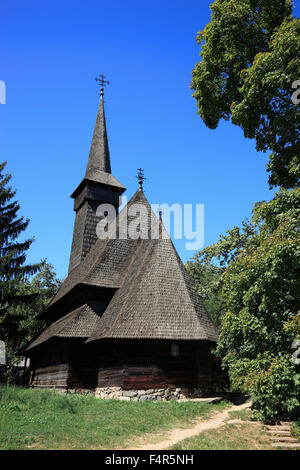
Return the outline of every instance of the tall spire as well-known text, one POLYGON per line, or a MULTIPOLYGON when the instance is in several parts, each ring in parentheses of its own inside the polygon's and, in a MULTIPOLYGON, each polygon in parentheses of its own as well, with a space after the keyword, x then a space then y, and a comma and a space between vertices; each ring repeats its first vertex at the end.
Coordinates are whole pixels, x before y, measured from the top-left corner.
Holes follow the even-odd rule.
POLYGON ((110 158, 107 135, 105 115, 104 108, 103 91, 102 87, 100 95, 100 100, 93 136, 89 156, 85 177, 93 179, 94 173, 100 170, 107 173, 111 173, 111 169, 110 158))
POLYGON ((111 173, 110 159, 106 127, 103 98, 105 84, 110 83, 105 80, 104 74, 95 80, 101 83, 100 101, 92 140, 86 172, 84 177, 71 196, 74 200, 74 209, 76 213, 70 259, 69 272, 78 266, 85 257, 97 239, 97 235, 96 228, 99 221, 99 216, 96 211, 99 205, 104 203, 113 205, 117 213, 120 203, 120 196, 126 189, 111 173))

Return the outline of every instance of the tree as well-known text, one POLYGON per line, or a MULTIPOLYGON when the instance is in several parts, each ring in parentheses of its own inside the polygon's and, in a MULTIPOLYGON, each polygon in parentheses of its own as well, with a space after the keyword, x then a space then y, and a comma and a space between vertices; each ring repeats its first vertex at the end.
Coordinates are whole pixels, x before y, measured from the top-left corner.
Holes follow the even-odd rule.
POLYGON ((209 262, 203 263, 199 259, 199 254, 192 258, 186 265, 187 270, 193 281, 197 292, 202 298, 202 300, 210 316, 216 327, 220 327, 222 318, 225 312, 225 302, 221 290, 221 282, 224 269, 209 262))
POLYGON ((260 202, 255 205, 251 221, 244 221, 242 229, 235 227, 220 238, 219 242, 202 250, 198 255, 198 262, 210 262, 216 258, 225 269, 222 275, 222 291, 226 304, 226 313, 223 319, 216 354, 222 361, 223 367, 228 369, 232 389, 250 393, 252 397, 257 416, 266 420, 275 420, 284 412, 291 411, 300 405, 300 381, 297 365, 292 362, 292 345, 295 339, 300 338, 300 230, 300 189, 289 190, 281 189, 270 202, 260 202))
POLYGON ((31 296, 31 302, 10 307, 20 319, 14 340, 16 348, 18 351, 22 350, 31 339, 40 333, 45 326, 44 321, 40 320, 38 316, 47 306, 56 294, 62 282, 57 277, 55 272, 53 266, 45 261, 42 261, 40 265, 39 270, 33 277, 19 284, 17 291, 18 295, 22 296, 26 294, 31 296))
POLYGON ((198 45, 203 43, 200 55, 202 59, 195 67, 191 84, 197 103, 199 115, 210 129, 215 129, 221 119, 229 120, 241 127, 246 138, 254 138, 256 142, 256 150, 264 152, 271 151, 267 169, 270 174, 269 179, 270 186, 281 186, 287 188, 299 186, 300 167, 299 122, 299 107, 292 102, 293 84, 299 78, 300 58, 300 20, 292 16, 293 0, 215 0, 211 6, 212 14, 211 20, 197 36, 198 45))
POLYGON ((23 318, 22 312, 18 307, 32 301, 32 296, 26 292, 22 293, 19 292, 19 285, 39 270, 39 264, 25 264, 26 260, 26 254, 34 239, 28 239, 22 242, 17 239, 26 229, 30 220, 17 216, 20 207, 17 201, 13 201, 16 191, 13 191, 11 187, 7 186, 12 176, 3 172, 6 162, 0 164, 0 297, 0 337, 13 347, 20 319, 23 318))
POLYGON ((4 332, 4 338, 6 342, 6 367, 0 367, 0 376, 2 376, 2 381, 10 383, 15 383, 18 376, 18 383, 23 383, 18 366, 20 362, 20 354, 29 341, 41 332, 45 326, 45 322, 39 319, 39 313, 43 311, 55 295, 61 283, 57 278, 52 266, 44 261, 40 263, 39 270, 32 278, 19 283, 16 292, 18 296, 22 298, 26 296, 27 302, 15 303, 8 306, 7 313, 8 318, 11 315, 17 320, 15 324, 13 341, 8 341, 8 331, 4 332))

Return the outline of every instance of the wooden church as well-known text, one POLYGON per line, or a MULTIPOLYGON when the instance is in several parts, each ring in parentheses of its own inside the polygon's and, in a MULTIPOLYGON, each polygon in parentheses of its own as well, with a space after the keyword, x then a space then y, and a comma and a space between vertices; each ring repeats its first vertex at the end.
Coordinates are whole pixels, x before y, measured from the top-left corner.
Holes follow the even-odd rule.
POLYGON ((105 398, 109 397, 135 400, 181 398, 185 396, 200 396, 213 390, 214 363, 211 351, 217 340, 217 332, 199 296, 194 292, 191 280, 173 244, 162 223, 161 218, 157 219, 144 194, 142 177, 137 191, 122 211, 118 213, 121 197, 126 188, 112 175, 105 118, 102 87, 100 95, 100 101, 85 176, 71 196, 74 200, 75 220, 68 275, 54 299, 40 316, 46 323, 44 331, 29 344, 24 353, 30 360, 30 385, 38 387, 54 387, 69 390, 84 389, 96 390, 96 395, 105 398), (117 216, 108 224, 106 237, 98 237, 97 226, 101 218, 97 210, 101 204, 110 204, 115 208, 117 216), (137 220, 135 237, 129 234, 129 228, 137 220))

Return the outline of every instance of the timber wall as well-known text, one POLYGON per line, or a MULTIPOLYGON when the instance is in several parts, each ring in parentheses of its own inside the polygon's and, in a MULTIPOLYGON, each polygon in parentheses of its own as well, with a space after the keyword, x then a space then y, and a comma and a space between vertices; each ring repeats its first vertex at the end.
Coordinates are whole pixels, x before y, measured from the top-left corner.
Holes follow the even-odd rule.
POLYGON ((52 340, 40 346, 37 350, 32 352, 30 359, 31 376, 30 377, 30 385, 48 387, 46 386, 67 387, 70 377, 69 354, 69 347, 68 343, 57 340, 52 340))
POLYGON ((180 341, 176 342, 164 340, 157 341, 121 340, 115 340, 112 347, 105 349, 99 359, 98 381, 97 388, 114 387, 119 387, 123 390, 138 390, 157 389, 169 387, 200 387, 204 390, 211 390, 213 379, 213 367, 210 344, 208 342, 180 341), (179 357, 171 357, 171 345, 175 343, 179 345, 179 357))
POLYGON ((213 390, 213 378, 214 370, 211 352, 211 343, 204 341, 187 341, 149 340, 106 340, 84 345, 84 340, 60 339, 56 338, 45 343, 32 352, 31 359, 31 386, 49 386, 64 387, 70 389, 103 389, 117 386, 119 390, 155 390, 179 388, 197 389, 205 394, 213 390), (172 344, 177 344, 179 348, 179 357, 172 357, 171 350, 172 344))

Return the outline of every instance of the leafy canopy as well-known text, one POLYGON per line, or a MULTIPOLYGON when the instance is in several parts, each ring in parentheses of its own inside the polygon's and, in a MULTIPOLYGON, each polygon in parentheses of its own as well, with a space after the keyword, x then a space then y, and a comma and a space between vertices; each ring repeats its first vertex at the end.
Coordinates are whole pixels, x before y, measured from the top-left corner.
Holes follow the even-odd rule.
POLYGON ((288 188, 299 186, 300 166, 299 156, 300 152, 299 139, 299 107, 292 102, 293 84, 300 76, 300 20, 292 16, 293 4, 292 0, 215 0, 211 6, 212 14, 211 20, 197 36, 198 44, 202 44, 201 55, 202 60, 194 67, 191 87, 194 91, 193 95, 196 99, 200 117, 209 128, 215 129, 221 119, 230 120, 242 128, 245 137, 255 139, 257 151, 271 151, 268 166, 270 186, 281 186, 288 188))
POLYGON ((295 339, 300 337, 300 189, 290 190, 281 189, 270 202, 260 202, 255 205, 251 221, 244 221, 242 229, 235 227, 227 232, 217 243, 206 248, 197 255, 197 263, 206 263, 217 260, 224 269, 221 277, 222 293, 226 306, 226 312, 223 318, 216 352, 222 361, 223 367, 228 368, 232 388, 251 394, 258 414, 265 419, 270 420, 276 419, 281 413, 295 409, 300 403, 300 382, 297 367, 292 361, 292 345, 295 339))
POLYGON ((30 295, 31 301, 24 304, 13 305, 8 308, 9 313, 13 313, 19 319, 14 338, 15 349, 20 350, 34 337, 41 332, 45 325, 43 321, 39 319, 38 314, 44 310, 56 294, 60 286, 61 282, 57 277, 53 267, 45 261, 42 261, 38 271, 31 279, 25 280, 18 285, 17 293, 21 296, 26 295, 30 295))
POLYGON ((222 275, 224 270, 210 262, 203 263, 199 257, 199 255, 196 255, 186 264, 186 268, 192 279, 197 292, 202 298, 202 300, 212 320, 217 327, 221 327, 221 320, 225 312, 225 303, 221 291, 221 287, 222 275))

